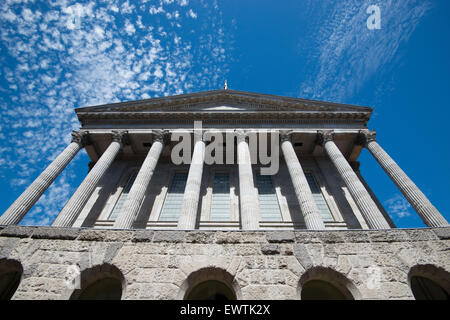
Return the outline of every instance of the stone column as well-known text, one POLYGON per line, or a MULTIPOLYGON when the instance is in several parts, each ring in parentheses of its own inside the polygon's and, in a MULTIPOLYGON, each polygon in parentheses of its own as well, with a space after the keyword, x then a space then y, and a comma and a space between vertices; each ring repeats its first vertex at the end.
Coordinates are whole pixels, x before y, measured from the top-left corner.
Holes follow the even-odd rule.
POLYGON ((114 228, 121 229, 129 229, 133 226, 148 187, 164 145, 164 134, 162 130, 155 133, 153 139, 153 143, 143 163, 129 192, 125 202, 114 224, 114 228))
POLYGON ((316 230, 320 230, 325 229, 325 226, 313 197, 312 193, 304 173, 296 154, 291 141, 291 133, 282 132, 280 137, 281 139, 281 147, 289 172, 301 210, 307 229, 316 230))
POLYGON ((79 214, 99 182, 113 161, 123 145, 126 141, 127 135, 127 131, 113 131, 112 136, 113 140, 109 146, 83 181, 64 207, 51 226, 60 227, 71 227, 77 218, 79 214))
POLYGON ((368 192, 367 191, 345 158, 337 147, 333 140, 333 131, 318 131, 318 143, 322 145, 339 173, 367 223, 371 229, 389 229, 390 227, 368 192))
POLYGON ((0 225, 5 225, 18 224, 37 201, 79 151, 82 148, 87 144, 88 132, 80 132, 72 131, 72 141, 65 149, 34 181, 7 210, 0 218, 0 225))
POLYGON ((383 150, 376 140, 376 131, 361 130, 359 137, 359 143, 366 147, 387 174, 409 202, 419 215, 425 224, 430 227, 437 227, 446 226, 449 224, 446 220, 421 191, 388 154, 383 150))
POLYGON ((178 229, 193 230, 196 226, 198 205, 199 201, 205 153, 205 144, 202 139, 201 133, 194 133, 194 149, 187 180, 180 217, 178 223, 178 229))
POLYGON ((258 198, 254 186, 253 174, 249 147, 246 139, 247 137, 243 131, 236 131, 238 141, 237 142, 237 158, 239 170, 239 193, 242 230, 255 230, 259 229, 259 223, 260 215, 258 198))

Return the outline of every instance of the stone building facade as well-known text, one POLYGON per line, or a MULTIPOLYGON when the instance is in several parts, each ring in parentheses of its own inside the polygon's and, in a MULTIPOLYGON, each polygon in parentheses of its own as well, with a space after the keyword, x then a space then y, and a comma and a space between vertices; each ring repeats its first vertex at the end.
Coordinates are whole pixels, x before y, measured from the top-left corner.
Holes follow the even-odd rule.
POLYGON ((0 218, 0 298, 25 299, 90 299, 99 298, 144 299, 371 299, 448 298, 450 291, 449 227, 445 219, 381 146, 367 126, 372 108, 228 90, 224 89, 190 94, 75 109, 82 128, 73 134, 72 142, 23 193, 0 218), (83 147, 91 159, 89 172, 50 227, 23 227, 17 225, 63 169, 83 147), (363 148, 367 148, 426 224, 426 229, 397 229, 359 171, 358 157, 363 148), (274 174, 263 174, 276 163, 274 174), (189 147, 180 150, 181 141, 189 147))

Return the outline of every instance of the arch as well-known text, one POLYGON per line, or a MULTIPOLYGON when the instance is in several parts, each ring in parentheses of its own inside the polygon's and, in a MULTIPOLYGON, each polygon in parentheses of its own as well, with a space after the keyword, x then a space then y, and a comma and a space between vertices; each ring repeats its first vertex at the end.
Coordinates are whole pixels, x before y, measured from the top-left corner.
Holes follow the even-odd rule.
POLYGON ((79 276, 79 286, 74 290, 70 296, 70 300, 120 300, 125 292, 125 280, 121 271, 116 267, 110 264, 102 264, 83 270, 79 276))
POLYGON ((411 268, 408 274, 408 283, 412 293, 416 300, 449 300, 450 296, 450 273, 440 267, 429 264, 422 265, 416 265, 411 268))
POLYGON ((23 268, 20 262, 16 260, 10 259, 0 259, 0 300, 10 300, 16 291, 20 283, 23 273, 23 268))
POLYGON ((241 298, 241 294, 240 287, 234 277, 224 269, 213 267, 206 267, 208 268, 203 268, 191 273, 182 284, 177 298, 180 300, 205 300, 209 299, 216 300, 233 300, 241 298))
POLYGON ((344 275, 328 267, 313 267, 305 272, 300 278, 298 288, 298 295, 300 299, 321 300, 353 300, 361 298, 361 294, 353 283, 344 275))

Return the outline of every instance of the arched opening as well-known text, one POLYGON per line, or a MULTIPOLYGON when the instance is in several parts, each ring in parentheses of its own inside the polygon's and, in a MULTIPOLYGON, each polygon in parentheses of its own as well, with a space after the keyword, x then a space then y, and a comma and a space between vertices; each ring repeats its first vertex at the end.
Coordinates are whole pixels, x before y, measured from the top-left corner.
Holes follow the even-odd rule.
POLYGON ((78 300, 120 300, 122 295, 122 285, 118 279, 112 278, 107 277, 107 278, 100 279, 91 284, 84 289, 79 295, 78 300))
POLYGON ((308 270, 300 277, 298 291, 299 295, 302 300, 352 300, 360 298, 360 293, 352 282, 342 274, 330 268, 322 267, 315 267, 308 270))
POLYGON ((450 294, 450 274, 442 268, 431 265, 418 265, 411 268, 408 277, 411 290, 416 300, 449 300, 450 294))
POLYGON ((320 280, 312 280, 304 284, 302 288, 301 295, 301 300, 348 300, 345 296, 340 290, 330 283, 326 281, 320 280))
POLYGON ((106 263, 105 265, 97 266, 82 271, 80 275, 79 288, 75 289, 69 299, 78 300, 120 300, 122 296, 123 291, 124 278, 121 272, 115 267, 106 263))
POLYGON ((0 300, 10 300, 16 291, 20 283, 21 277, 22 277, 23 269, 21 265, 18 261, 6 259, 0 259, 0 300))
POLYGON ((182 284, 178 295, 178 299, 191 300, 236 300, 241 297, 240 288, 235 278, 225 270, 217 267, 207 267, 196 271, 190 274, 182 284))
POLYGON ((227 285, 222 282, 215 280, 207 280, 195 286, 187 295, 186 300, 216 300, 221 301, 232 300, 236 300, 236 296, 233 290, 228 287, 227 285))
POLYGON ((411 279, 411 289, 416 300, 449 300, 449 294, 441 287, 433 281, 427 278, 419 276, 413 276, 411 279))

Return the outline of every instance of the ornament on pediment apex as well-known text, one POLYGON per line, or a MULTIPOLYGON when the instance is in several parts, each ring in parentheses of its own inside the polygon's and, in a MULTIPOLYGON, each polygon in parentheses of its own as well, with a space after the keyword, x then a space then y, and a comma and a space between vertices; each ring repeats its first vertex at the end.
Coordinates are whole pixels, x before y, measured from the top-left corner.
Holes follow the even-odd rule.
POLYGON ((366 129, 364 130, 360 130, 357 137, 356 142, 358 144, 364 147, 366 147, 368 143, 372 141, 376 141, 376 131, 374 130, 371 131, 366 129))
POLYGON ((110 133, 112 133, 112 141, 115 141, 120 143, 123 145, 128 145, 130 144, 129 140, 128 131, 126 130, 114 130, 110 133))
POLYGON ((90 144, 89 133, 90 132, 84 131, 72 131, 71 136, 72 134, 72 141, 70 142, 75 142, 79 144, 81 147, 85 147, 86 145, 90 144))
POLYGON ((168 130, 153 130, 153 139, 154 141, 158 141, 165 145, 169 144, 170 140, 170 135, 168 130))
POLYGON ((279 132, 280 136, 280 142, 282 143, 286 141, 291 141, 292 137, 292 130, 283 130, 279 132))
POLYGON ((317 136, 316 143, 319 145, 323 146, 326 142, 331 141, 333 141, 334 137, 334 131, 332 130, 321 130, 317 131, 317 136))

